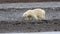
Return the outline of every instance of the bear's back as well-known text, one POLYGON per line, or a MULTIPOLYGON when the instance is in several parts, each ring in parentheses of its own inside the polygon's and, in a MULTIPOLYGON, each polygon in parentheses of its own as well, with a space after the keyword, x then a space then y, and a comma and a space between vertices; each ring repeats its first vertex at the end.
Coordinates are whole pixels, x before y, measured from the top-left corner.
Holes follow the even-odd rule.
POLYGON ((38 8, 33 10, 36 12, 37 14, 37 12, 42 13, 46 14, 44 13, 46 12, 42 9, 38 8))
POLYGON ((45 11, 42 9, 34 9, 34 13, 37 15, 41 15, 44 14, 45 16, 45 11))

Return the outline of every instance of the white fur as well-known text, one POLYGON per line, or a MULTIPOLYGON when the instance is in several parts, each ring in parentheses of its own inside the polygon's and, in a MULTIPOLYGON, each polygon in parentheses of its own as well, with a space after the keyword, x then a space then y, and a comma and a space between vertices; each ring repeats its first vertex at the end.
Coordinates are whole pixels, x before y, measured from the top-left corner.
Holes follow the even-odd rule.
POLYGON ((23 12, 23 17, 27 18, 28 19, 30 18, 27 16, 31 16, 32 19, 32 17, 36 19, 36 20, 40 19, 41 20, 45 20, 45 11, 42 9, 41 9, 37 8, 39 9, 27 10, 24 14, 23 12))

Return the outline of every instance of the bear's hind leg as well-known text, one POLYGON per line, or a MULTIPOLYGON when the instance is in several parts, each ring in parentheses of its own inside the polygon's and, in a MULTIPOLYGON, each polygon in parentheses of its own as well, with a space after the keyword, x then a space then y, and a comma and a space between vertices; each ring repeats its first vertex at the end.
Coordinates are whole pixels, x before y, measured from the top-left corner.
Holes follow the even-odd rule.
POLYGON ((42 17, 39 16, 40 21, 41 20, 45 20, 45 16, 40 16, 42 17))

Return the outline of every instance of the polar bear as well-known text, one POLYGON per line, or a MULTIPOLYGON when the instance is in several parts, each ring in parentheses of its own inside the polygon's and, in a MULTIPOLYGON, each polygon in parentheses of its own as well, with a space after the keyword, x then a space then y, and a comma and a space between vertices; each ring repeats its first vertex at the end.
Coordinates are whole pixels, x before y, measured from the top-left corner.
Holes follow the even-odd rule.
POLYGON ((25 19, 29 20, 33 18, 35 18, 37 20, 45 20, 45 10, 38 8, 37 9, 29 10, 27 10, 27 11, 23 13, 23 18, 27 18, 25 19))

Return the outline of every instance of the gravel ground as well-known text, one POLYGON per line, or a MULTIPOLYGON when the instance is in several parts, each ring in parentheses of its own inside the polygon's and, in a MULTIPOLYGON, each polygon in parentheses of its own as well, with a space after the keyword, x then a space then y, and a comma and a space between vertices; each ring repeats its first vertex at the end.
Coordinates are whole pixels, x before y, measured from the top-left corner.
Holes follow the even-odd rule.
POLYGON ((10 8, 33 8, 40 7, 44 8, 51 7, 51 8, 56 7, 60 7, 60 2, 35 2, 31 3, 0 3, 0 9, 3 8, 3 9, 10 8))
MULTIPOLYGON (((36 6, 35 7, 32 7, 33 8, 29 7, 29 8, 26 8, 26 6, 24 5, 25 7, 24 8, 23 7, 22 8, 20 7, 20 8, 13 8, 17 6, 15 4, 14 7, 10 8, 9 5, 11 6, 10 4, 0 4, 0 7, 2 7, 2 8, 0 8, 0 33, 9 33, 9 32, 47 32, 47 31, 60 31, 60 23, 59 23, 60 22, 60 7, 59 7, 60 6, 59 3, 56 3, 56 4, 53 3, 49 3, 53 5, 54 4, 55 6, 54 7, 49 5, 49 4, 48 7, 47 6, 45 6, 44 7, 42 6, 40 8, 44 9, 46 11, 46 20, 43 20, 43 21, 35 21, 34 19, 33 21, 24 21, 21 16, 22 16, 22 15, 25 11, 29 9, 33 9, 36 8, 36 6), (1 6, 6 5, 4 7, 1 6), (56 4, 58 4, 56 5, 56 4), (49 6, 50 6, 50 7, 49 6), (57 6, 57 7, 56 6, 57 6), (7 8, 8 7, 8 8, 7 8)), ((39 3, 36 3, 39 4, 39 3)), ((43 2, 42 5, 43 5, 43 2)), ((25 4, 28 5, 28 4, 25 4)), ((13 4, 12 4, 13 5, 13 4)), ((32 5, 32 4, 31 5, 32 5)))
POLYGON ((56 8, 55 9, 49 8, 41 8, 44 9, 46 12, 46 20, 40 21, 34 21, 36 20, 28 21, 24 21, 21 16, 23 15, 21 14, 25 13, 23 12, 29 9, 35 9, 33 8, 25 8, 21 9, 17 8, 11 8, 7 9, 0 9, 0 32, 40 32, 53 31, 60 31, 60 27, 59 29, 60 25, 60 22, 59 24, 60 20, 59 17, 60 19, 60 13, 59 15, 60 11, 59 13, 60 10, 56 8))

